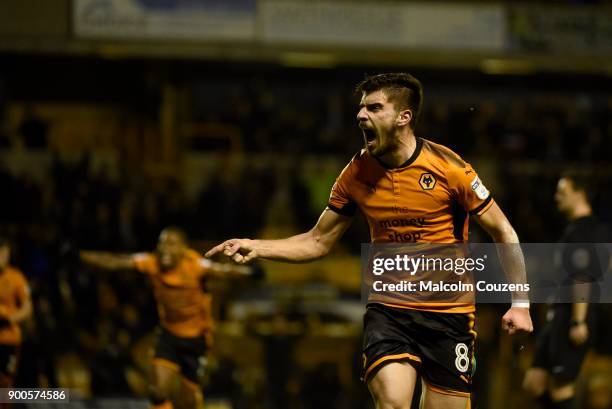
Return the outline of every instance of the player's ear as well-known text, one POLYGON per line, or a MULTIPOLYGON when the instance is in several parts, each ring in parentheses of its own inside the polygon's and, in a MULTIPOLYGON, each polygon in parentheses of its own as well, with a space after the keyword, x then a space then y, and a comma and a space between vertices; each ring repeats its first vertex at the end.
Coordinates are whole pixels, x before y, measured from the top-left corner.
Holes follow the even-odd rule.
POLYGON ((411 110, 407 109, 399 112, 397 119, 397 125, 402 126, 408 125, 411 121, 413 115, 411 110))

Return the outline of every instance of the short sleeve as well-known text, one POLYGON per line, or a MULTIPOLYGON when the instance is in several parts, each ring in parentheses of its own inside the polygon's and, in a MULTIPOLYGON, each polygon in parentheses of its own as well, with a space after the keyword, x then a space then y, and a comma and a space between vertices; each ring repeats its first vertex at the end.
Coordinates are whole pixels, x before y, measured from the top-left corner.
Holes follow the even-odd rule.
POLYGON ((453 168, 449 175, 450 188, 459 204, 468 212, 472 215, 481 215, 489 209, 492 205, 493 201, 490 193, 474 169, 469 163, 465 163, 465 167, 458 168, 453 168))
POLYGON ((355 213, 357 208, 356 204, 352 198, 350 190, 350 187, 353 183, 353 176, 354 158, 343 170, 337 178, 333 186, 332 185, 330 196, 327 207, 338 214, 345 216, 353 216, 355 213))
POLYGON ((131 256, 136 270, 139 272, 147 274, 154 274, 156 269, 156 263, 155 258, 152 254, 148 253, 137 253, 131 256))

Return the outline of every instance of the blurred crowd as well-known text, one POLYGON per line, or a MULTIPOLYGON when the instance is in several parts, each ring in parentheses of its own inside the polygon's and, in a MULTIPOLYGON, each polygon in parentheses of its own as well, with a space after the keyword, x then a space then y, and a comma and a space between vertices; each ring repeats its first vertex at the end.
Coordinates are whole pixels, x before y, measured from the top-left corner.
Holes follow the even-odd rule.
MULTIPOLYGON (((612 99, 604 93, 572 90, 529 89, 530 85, 517 86, 513 84, 484 87, 481 92, 467 86, 438 84, 436 79, 422 81, 425 87, 425 103, 416 134, 451 147, 466 158, 529 159, 555 164, 565 161, 606 162, 612 150, 612 99)), ((326 154, 353 155, 362 145, 355 118, 360 96, 351 93, 352 82, 327 77, 306 79, 298 83, 286 84, 282 82, 264 83, 257 77, 238 86, 234 82, 215 79, 214 83, 197 83, 192 90, 193 101, 192 116, 193 121, 224 126, 235 130, 247 152, 270 152, 298 154, 326 154)))
MULTIPOLYGON (((179 178, 156 179, 146 174, 92 170, 89 152, 83 152, 79 160, 66 161, 48 150, 46 131, 54 124, 32 114, 16 132, 26 150, 47 152, 53 159, 42 180, 11 172, 0 163, 0 227, 14 241, 14 263, 24 271, 32 285, 36 319, 27 328, 18 385, 58 386, 58 375, 78 377, 58 370, 64 361, 77 360, 88 373, 93 395, 128 395, 141 386, 143 341, 155 327, 156 313, 151 293, 138 275, 101 275, 81 267, 74 253, 81 248, 126 252, 152 250, 162 226, 174 225, 185 228, 191 238, 210 242, 232 236, 256 236, 271 225, 292 222, 294 231, 306 230, 315 222, 332 182, 311 176, 302 170, 323 156, 336 158, 336 175, 363 144, 354 118, 358 98, 350 93, 350 84, 331 75, 323 80, 314 77, 298 83, 282 78, 266 82, 259 76, 240 85, 230 79, 196 82, 191 88, 190 122, 199 125, 200 133, 185 137, 184 155, 203 152, 224 155, 239 147, 245 160, 238 169, 219 168, 195 196, 188 196, 179 178)), ((563 168, 575 164, 600 180, 600 194, 596 202, 596 214, 611 222, 609 159, 612 155, 612 99, 596 92, 585 94, 561 90, 538 93, 524 89, 484 88, 483 92, 425 84, 425 106, 416 134, 449 146, 475 165, 509 216, 523 242, 556 242, 565 223, 554 210, 553 194, 557 176, 563 168)), ((338 383, 333 367, 323 367, 300 381, 303 395, 314 397, 308 390, 338 383)), ((219 364, 219 378, 210 384, 226 385, 228 394, 237 387, 232 362, 219 364)), ((349 250, 358 255, 359 243, 367 241, 367 227, 360 223, 348 235, 349 250)), ((16 138, 0 135, 0 152, 9 152, 16 138)), ((492 356, 499 334, 493 334, 482 354, 492 356)), ((279 349, 288 345, 286 337, 269 341, 279 349)), ((350 404, 347 397, 335 396, 341 401, 335 408, 350 404)), ((311 407, 323 408, 322 402, 313 402, 311 407)), ((475 240, 485 239, 476 232, 475 240)))
MULTIPOLYGON (((415 134, 450 147, 473 164, 504 209, 511 215, 522 240, 528 242, 555 242, 559 236, 564 221, 554 212, 541 210, 555 208, 553 197, 557 176, 569 167, 577 168, 593 177, 600 193, 595 199, 596 212, 607 221, 612 220, 609 210, 612 169, 609 159, 612 154, 612 97, 596 89, 583 89, 577 81, 564 89, 563 84, 526 82, 516 79, 505 83, 487 84, 473 78, 462 85, 441 81, 440 76, 424 77, 425 103, 415 134)), ((277 158, 289 158, 297 163, 304 157, 319 158, 329 154, 335 156, 340 170, 361 147, 363 142, 355 117, 360 96, 350 93, 352 82, 330 75, 309 77, 298 83, 288 83, 282 80, 265 83, 258 77, 247 79, 239 86, 230 80, 198 83, 192 87, 192 121, 207 124, 206 129, 227 130, 210 133, 216 136, 232 134, 250 155, 273 152, 277 158)), ((305 174, 297 165, 291 175, 296 175, 296 186, 305 181, 305 192, 321 191, 305 178, 305 174)), ((310 217, 324 206, 322 202, 311 204, 310 217)), ((203 149, 224 150, 223 146, 199 146, 203 149)))

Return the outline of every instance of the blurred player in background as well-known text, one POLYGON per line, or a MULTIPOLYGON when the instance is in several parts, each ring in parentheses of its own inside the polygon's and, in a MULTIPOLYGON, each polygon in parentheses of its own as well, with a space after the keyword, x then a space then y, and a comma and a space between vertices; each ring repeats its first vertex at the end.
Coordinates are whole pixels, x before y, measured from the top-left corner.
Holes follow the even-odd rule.
POLYGON ((177 407, 202 409, 203 405, 203 397, 198 380, 204 368, 207 350, 212 340, 211 296, 202 289, 202 280, 209 277, 250 276, 262 274, 260 269, 230 264, 215 263, 203 258, 195 251, 188 248, 185 234, 178 228, 170 227, 163 230, 159 237, 157 248, 154 253, 141 253, 125 255, 93 251, 80 251, 80 259, 95 267, 110 270, 134 270, 147 275, 151 281, 160 319, 160 328, 155 349, 150 387, 150 399, 153 409, 169 409, 174 407, 170 399, 173 382, 179 375, 181 388, 177 407))
MULTIPOLYGON (((538 335, 532 368, 527 371, 524 381, 524 386, 539 402, 543 409, 569 409, 574 407, 575 383, 593 338, 594 320, 594 306, 584 302, 570 303, 562 300, 547 311, 547 322, 538 335)), ((601 278, 602 270, 598 256, 593 246, 588 246, 583 243, 607 243, 610 237, 608 228, 593 215, 591 203, 593 192, 592 177, 568 170, 558 181, 555 197, 558 209, 569 221, 560 241, 563 245, 561 260, 562 274, 567 275, 564 284, 583 284, 570 290, 574 292, 572 300, 578 295, 582 298, 589 299, 591 290, 583 291, 601 278), (581 289, 584 294, 576 294, 581 289)))
POLYGON ((15 374, 16 374, 21 340, 21 330, 19 324, 32 315, 32 306, 29 286, 23 273, 9 265, 11 247, 8 240, 0 235, 0 388, 12 387, 15 374))
MULTIPOLYGON (((313 229, 305 233, 281 240, 230 239, 210 250, 205 256, 223 253, 239 263, 246 263, 259 257, 290 262, 304 262, 324 257, 350 225, 358 207, 367 218, 373 243, 407 242, 456 243, 467 241, 468 214, 472 214, 496 242, 517 244, 518 240, 516 233, 471 166, 448 148, 415 136, 414 129, 421 109, 422 89, 420 82, 409 74, 379 74, 366 78, 356 89, 363 94, 356 119, 363 133, 365 146, 344 169, 334 184, 328 204, 313 229)), ((473 314, 475 310, 473 303, 464 304, 448 303, 444 305, 385 303, 379 301, 369 303, 364 319, 363 374, 378 409, 410 409, 418 372, 425 382, 424 409, 464 409, 470 406, 472 361, 475 336, 473 314)), ((533 330, 525 294, 514 294, 516 302, 503 317, 504 328, 510 332, 533 330)), ((511 251, 500 258, 511 283, 525 283, 525 266, 521 251, 511 251)))

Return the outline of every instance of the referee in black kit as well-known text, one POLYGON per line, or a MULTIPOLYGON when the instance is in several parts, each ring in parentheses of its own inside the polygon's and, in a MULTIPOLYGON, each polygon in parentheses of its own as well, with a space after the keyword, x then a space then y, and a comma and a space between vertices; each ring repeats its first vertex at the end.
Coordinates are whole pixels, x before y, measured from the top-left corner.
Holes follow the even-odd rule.
POLYGON ((547 311, 547 322, 538 334, 532 367, 527 371, 523 384, 525 389, 537 400, 542 409, 574 409, 575 382, 587 352, 592 344, 594 337, 594 305, 579 301, 592 299, 597 293, 597 281, 602 279, 607 263, 603 266, 594 246, 584 243, 604 243, 610 240, 610 232, 593 214, 591 204, 593 189, 591 177, 572 171, 567 171, 558 181, 555 197, 558 209, 570 221, 559 242, 563 243, 561 254, 561 265, 566 276, 562 286, 572 293, 561 294, 562 300, 547 311), (573 299, 573 303, 566 302, 573 299))

